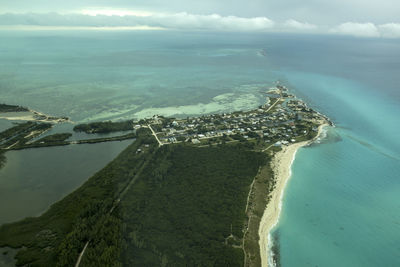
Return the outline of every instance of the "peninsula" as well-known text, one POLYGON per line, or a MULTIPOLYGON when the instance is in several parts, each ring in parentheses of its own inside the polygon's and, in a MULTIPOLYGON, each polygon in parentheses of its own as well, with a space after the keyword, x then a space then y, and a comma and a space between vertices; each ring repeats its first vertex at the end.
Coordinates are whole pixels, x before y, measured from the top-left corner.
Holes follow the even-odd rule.
POLYGON ((27 121, 48 122, 55 123, 68 122, 70 118, 64 117, 56 117, 47 115, 43 113, 20 106, 15 105, 1 104, 0 105, 0 119, 15 120, 27 121))
MULTIPOLYGON (((75 191, 53 205, 40 217, 27 219, 0 227, 0 247, 20 248, 16 256, 18 266, 26 265, 43 266, 184 266, 267 266, 269 262, 280 260, 269 256, 268 233, 276 223, 279 216, 282 194, 290 174, 290 165, 298 148, 317 139, 323 126, 331 124, 329 119, 312 109, 288 91, 286 87, 279 84, 265 93, 266 103, 254 110, 183 118, 168 118, 156 115, 139 121, 111 122, 98 122, 74 126, 74 130, 94 134, 104 132, 130 132, 103 141, 114 141, 123 138, 135 138, 134 142, 114 160, 75 191)), ((52 135, 41 138, 39 131, 52 127, 43 122, 25 122, 0 133, 2 151, 31 148, 41 146, 79 144, 81 141, 68 141, 71 133, 52 135), (38 139, 27 141, 35 130, 38 139)), ((89 142, 98 142, 96 137, 89 142)))

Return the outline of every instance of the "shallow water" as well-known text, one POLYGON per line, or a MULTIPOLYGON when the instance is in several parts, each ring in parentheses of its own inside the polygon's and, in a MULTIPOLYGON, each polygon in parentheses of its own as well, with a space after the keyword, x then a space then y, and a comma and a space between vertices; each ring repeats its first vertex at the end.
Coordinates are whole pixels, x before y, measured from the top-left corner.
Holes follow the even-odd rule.
POLYGON ((300 149, 292 168, 292 176, 285 194, 281 219, 273 234, 278 235, 281 262, 281 266, 400 266, 400 244, 400 208, 399 204, 400 188, 400 161, 398 133, 399 129, 397 115, 400 111, 399 105, 382 92, 373 92, 368 86, 347 79, 311 73, 294 73, 286 72, 287 78, 300 91, 326 114, 334 119, 337 127, 329 130, 327 139, 322 144, 300 149))
MULTIPOLYGON (((288 185, 284 200, 281 220, 277 228, 282 266, 399 266, 400 252, 399 159, 400 146, 398 117, 400 104, 400 44, 399 40, 365 39, 331 36, 313 36, 309 35, 157 32, 53 32, 2 32, 0 47, 0 84, 1 102, 26 106, 53 115, 68 116, 77 122, 110 119, 124 119, 157 113, 173 114, 178 106, 180 116, 254 108, 265 100, 263 92, 278 79, 284 82, 298 95, 319 111, 329 116, 338 127, 331 130, 323 144, 300 149, 293 165, 293 176, 288 185), (229 94, 235 97, 224 102, 220 100, 229 94)), ((35 193, 36 186, 48 191, 46 183, 19 183, 20 188, 26 190, 28 196, 35 193)), ((34 168, 20 165, 16 170, 34 168)), ((65 155, 66 162, 75 160, 70 156, 65 155)), ((79 185, 84 180, 78 180, 71 188, 79 185)), ((15 158, 8 162, 18 164, 15 158)), ((64 130, 61 125, 56 131, 64 130)), ((41 175, 32 177, 40 180, 41 175)), ((41 213, 39 209, 31 214, 41 213)), ((49 204, 43 202, 42 208, 49 204)), ((37 201, 42 201, 38 194, 37 201)))
POLYGON ((388 158, 363 145, 358 142, 346 137, 346 131, 339 129, 330 129, 341 136, 342 140, 338 142, 333 142, 301 149, 298 154, 292 168, 293 173, 285 195, 281 218, 278 228, 280 251, 282 266, 395 266, 399 263, 398 258, 399 248, 397 241, 400 237, 399 225, 400 215, 400 208, 398 204, 398 193, 400 189, 400 182, 398 181, 399 163, 397 159, 388 158))
POLYGON ((0 119, 0 131, 3 131, 9 128, 13 127, 13 122, 8 120, 2 119, 0 119))
POLYGON ((10 103, 17 103, 48 114, 59 116, 69 116, 76 122, 141 117, 137 113, 145 109, 194 105, 181 115, 201 114, 204 106, 195 106, 200 103, 212 106, 207 112, 219 112, 243 107, 242 101, 237 101, 236 105, 220 105, 213 98, 228 93, 253 94, 260 100, 246 103, 252 107, 259 105, 262 100, 259 94, 260 88, 267 88, 274 79, 271 76, 269 62, 259 55, 257 47, 248 48, 246 44, 228 44, 234 36, 222 38, 217 34, 204 35, 196 33, 159 32, 155 33, 141 32, 105 33, 97 32, 70 32, 1 32, 4 42, 0 43, 0 89, 2 101, 10 103))

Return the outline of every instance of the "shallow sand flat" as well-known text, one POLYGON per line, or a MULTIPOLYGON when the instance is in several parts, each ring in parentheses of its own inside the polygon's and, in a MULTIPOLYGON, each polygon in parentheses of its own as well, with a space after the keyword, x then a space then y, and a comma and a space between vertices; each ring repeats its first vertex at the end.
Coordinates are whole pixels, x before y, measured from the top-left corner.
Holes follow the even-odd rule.
POLYGON ((0 113, 0 119, 4 119, 14 121, 19 121, 17 120, 26 121, 47 122, 49 122, 57 123, 62 122, 68 121, 72 122, 68 119, 60 118, 56 118, 42 113, 34 110, 30 110, 26 112, 10 112, 0 113))
POLYGON ((35 120, 34 115, 33 113, 29 112, 8 112, 6 113, 0 113, 0 117, 1 119, 14 120, 21 120, 28 121, 35 120))
POLYGON ((253 94, 248 93, 239 95, 231 93, 215 96, 212 101, 205 104, 201 103, 194 105, 188 105, 171 107, 157 108, 151 108, 145 109, 134 114, 138 118, 142 118, 151 117, 154 115, 161 115, 165 116, 182 115, 206 114, 234 110, 243 110, 250 109, 256 107, 259 103, 258 97, 253 94))
POLYGON ((128 107, 121 109, 112 109, 110 110, 106 108, 102 111, 100 111, 97 113, 79 122, 82 123, 88 122, 99 121, 112 120, 116 118, 119 119, 132 119, 133 116, 131 114, 134 112, 131 110, 135 110, 140 106, 136 105, 133 104, 128 107))
POLYGON ((291 174, 291 166, 295 158, 295 154, 299 148, 313 142, 319 138, 320 138, 323 129, 327 124, 319 125, 318 135, 312 140, 293 144, 285 147, 275 155, 271 164, 274 172, 276 183, 275 188, 271 194, 271 198, 264 212, 260 223, 259 232, 259 241, 261 262, 263 267, 272 266, 272 260, 269 255, 270 247, 270 232, 275 226, 278 223, 281 210, 284 191, 291 174))

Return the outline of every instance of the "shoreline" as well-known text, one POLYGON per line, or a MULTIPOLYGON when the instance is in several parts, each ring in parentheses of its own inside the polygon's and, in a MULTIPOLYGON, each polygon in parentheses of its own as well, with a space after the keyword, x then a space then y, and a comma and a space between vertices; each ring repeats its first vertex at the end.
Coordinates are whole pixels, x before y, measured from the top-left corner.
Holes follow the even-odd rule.
POLYGON ((13 112, 0 112, 0 119, 3 119, 11 121, 31 121, 49 123, 62 123, 66 122, 68 123, 72 123, 72 122, 69 118, 65 117, 56 117, 50 116, 40 112, 30 109, 27 110, 29 111, 13 112))
POLYGON ((274 189, 270 194, 270 200, 265 209, 261 219, 258 233, 259 235, 259 242, 261 262, 261 266, 264 267, 273 266, 272 262, 272 258, 270 254, 271 238, 270 231, 278 224, 281 211, 284 192, 291 175, 291 166, 295 159, 296 154, 299 148, 311 144, 320 137, 324 127, 329 126, 329 123, 324 123, 318 127, 318 135, 311 140, 300 142, 283 147, 281 151, 277 152, 272 161, 271 166, 273 170, 276 183, 274 189))

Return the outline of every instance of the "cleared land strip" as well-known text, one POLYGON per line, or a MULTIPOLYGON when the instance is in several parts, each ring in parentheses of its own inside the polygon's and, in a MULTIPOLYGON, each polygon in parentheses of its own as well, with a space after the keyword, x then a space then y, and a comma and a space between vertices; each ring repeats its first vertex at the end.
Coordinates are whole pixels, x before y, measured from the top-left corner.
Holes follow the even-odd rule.
MULTIPOLYGON (((130 188, 137 180, 141 174, 143 170, 147 165, 148 161, 144 161, 141 166, 139 170, 136 174, 130 181, 126 187, 122 190, 118 198, 114 203, 114 204, 110 210, 109 213, 111 214, 114 210, 119 204, 121 200, 126 194, 130 188)), ((79 256, 75 265, 75 267, 79 267, 80 263, 89 244, 91 240, 89 240, 85 245, 79 256)))
POLYGON ((88 247, 88 246, 90 242, 89 240, 85 245, 79 256, 77 261, 75 265, 75 267, 79 267, 80 263, 85 252, 87 247, 88 247))
MULTIPOLYGON (((138 172, 131 180, 125 188, 120 194, 119 198, 114 202, 114 204, 110 210, 109 213, 112 213, 116 207, 117 207, 121 200, 126 194, 132 185, 136 182, 144 168, 147 164, 147 161, 143 163, 138 172)), ((85 245, 79 256, 75 265, 75 267, 79 267, 80 263, 87 248, 91 240, 89 240, 85 245)))
POLYGON ((248 217, 247 226, 244 233, 242 243, 243 250, 245 254, 244 259, 244 267, 261 266, 260 250, 258 243, 259 238, 258 231, 259 226, 263 212, 268 201, 268 194, 271 184, 272 175, 269 164, 268 162, 267 164, 261 167, 259 171, 254 180, 254 183, 251 189, 251 193, 249 195, 249 200, 250 202, 246 213, 248 217))
POLYGON ((274 104, 269 107, 266 111, 267 114, 279 101, 283 98, 281 97, 277 99, 274 104))
POLYGON ((151 131, 153 135, 156 139, 159 144, 160 148, 163 144, 158 138, 155 132, 150 125, 150 124, 147 125, 148 127, 151 131))

